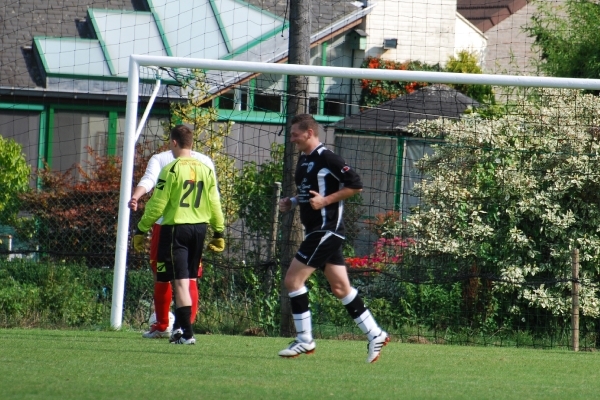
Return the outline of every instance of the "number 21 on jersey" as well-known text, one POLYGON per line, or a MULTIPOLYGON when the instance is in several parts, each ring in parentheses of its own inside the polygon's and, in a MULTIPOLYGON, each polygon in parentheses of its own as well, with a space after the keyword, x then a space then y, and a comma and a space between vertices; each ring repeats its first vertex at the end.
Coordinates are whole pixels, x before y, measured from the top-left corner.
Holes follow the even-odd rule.
POLYGON ((188 202, 188 197, 195 197, 191 196, 195 188, 197 188, 195 198, 189 199, 193 201, 193 208, 199 208, 204 184, 203 180, 195 182, 190 180, 188 180, 183 183, 183 193, 179 203, 180 207, 190 207, 190 204, 188 202))

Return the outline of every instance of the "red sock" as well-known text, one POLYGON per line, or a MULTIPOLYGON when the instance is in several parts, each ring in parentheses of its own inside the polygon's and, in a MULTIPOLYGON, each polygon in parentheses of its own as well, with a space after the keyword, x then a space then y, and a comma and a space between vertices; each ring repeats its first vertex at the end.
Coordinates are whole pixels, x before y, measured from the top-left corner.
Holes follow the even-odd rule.
POLYGON ((197 313, 198 308, 199 298, 198 285, 196 280, 194 279, 190 279, 189 286, 189 293, 192 301, 191 310, 190 322, 193 324, 195 321, 197 313))
POLYGON ((170 282, 155 282, 154 287, 154 298, 155 312, 158 326, 157 328, 162 331, 166 330, 169 325, 169 314, 172 297, 172 288, 170 282))

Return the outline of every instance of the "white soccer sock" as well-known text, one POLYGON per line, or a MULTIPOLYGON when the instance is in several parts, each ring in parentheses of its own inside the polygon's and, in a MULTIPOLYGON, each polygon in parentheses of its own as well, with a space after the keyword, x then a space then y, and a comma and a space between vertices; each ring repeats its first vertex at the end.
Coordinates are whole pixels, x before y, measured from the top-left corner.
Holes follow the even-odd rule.
MULTIPOLYGON (((312 332, 311 314, 309 310, 300 314, 292 314, 294 321, 295 328, 297 333, 297 339, 302 342, 309 343, 313 341, 312 332)), ((289 293, 290 298, 291 298, 306 294, 308 290, 306 286, 305 286, 295 291, 289 293)))
POLYGON ((298 296, 308 292, 308 290, 306 286, 304 286, 299 289, 295 291, 289 292, 288 294, 290 298, 298 296))
POLYGON ((352 287, 350 292, 347 296, 342 299, 341 300, 341 301, 344 306, 348 305, 351 301, 355 299, 358 293, 357 289, 352 287))
POLYGON ((363 333, 367 334, 369 341, 373 340, 376 337, 380 335, 382 331, 376 322, 368 308, 362 315, 354 320, 363 333))
POLYGON ((297 334, 297 339, 302 342, 309 343, 313 341, 312 332, 311 313, 308 311, 301 314, 293 314, 292 313, 297 334))

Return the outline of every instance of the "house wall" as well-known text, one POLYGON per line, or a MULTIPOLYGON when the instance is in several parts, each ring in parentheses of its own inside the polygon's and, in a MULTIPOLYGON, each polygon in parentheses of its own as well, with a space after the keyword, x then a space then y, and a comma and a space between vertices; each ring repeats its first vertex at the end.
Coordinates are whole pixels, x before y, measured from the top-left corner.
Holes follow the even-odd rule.
POLYGON ((457 11, 456 15, 455 38, 455 46, 454 53, 455 55, 464 50, 477 54, 481 64, 483 66, 485 58, 485 54, 487 45, 487 37, 477 28, 459 13, 457 11))
MULTIPOLYGON (((536 11, 536 5, 533 3, 529 3, 518 11, 495 26, 484 32, 488 38, 488 45, 486 50, 485 63, 485 72, 490 73, 516 75, 537 74, 536 69, 533 63, 540 57, 532 47, 534 39, 527 36, 523 29, 531 24, 531 19, 536 11)), ((562 4, 565 0, 545 0, 554 4, 562 4)))
POLYGON ((456 18, 456 0, 386 0, 377 2, 375 9, 367 16, 366 30, 368 34, 366 56, 381 57, 385 59, 398 61, 417 60, 432 64, 446 62, 449 56, 454 55, 456 18), (384 38, 398 38, 398 45, 396 49, 384 50, 382 46, 384 38))

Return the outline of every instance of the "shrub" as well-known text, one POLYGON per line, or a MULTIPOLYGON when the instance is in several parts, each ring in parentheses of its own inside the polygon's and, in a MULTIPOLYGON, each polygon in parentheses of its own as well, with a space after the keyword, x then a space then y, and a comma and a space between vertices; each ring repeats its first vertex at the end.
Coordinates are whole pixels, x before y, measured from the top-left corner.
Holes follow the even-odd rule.
MULTIPOLYGON (((600 121, 597 111, 600 106, 598 97, 571 90, 539 89, 517 99, 518 105, 511 114, 493 119, 482 119, 475 113, 455 122, 438 120, 416 125, 414 131, 416 135, 432 138, 444 133, 447 142, 435 145, 435 154, 419 161, 418 168, 423 174, 430 177, 415 186, 415 193, 423 202, 406 220, 412 236, 420 239, 409 249, 415 256, 432 264, 437 260, 448 265, 444 273, 476 277, 474 295, 465 296, 466 304, 482 297, 480 292, 490 289, 500 304, 512 305, 501 312, 518 316, 549 311, 558 320, 570 315, 571 306, 568 296, 570 284, 565 278, 565 267, 571 265, 571 250, 576 247, 580 250, 581 282, 580 302, 582 315, 597 318, 600 314, 597 265, 600 261, 600 236, 597 229, 600 224, 600 175, 597 168, 600 143, 597 131, 600 121)), ((474 310, 478 313, 488 313, 495 304, 489 295, 485 305, 478 304, 474 310)))
POLYGON ((0 135, 0 225, 10 225, 14 224, 16 216, 19 210, 19 194, 27 191, 29 187, 30 169, 22 152, 22 147, 12 139, 6 139, 0 135))
MULTIPOLYGON (((90 269, 80 264, 62 264, 55 265, 43 262, 38 263, 29 261, 17 260, 0 262, 0 326, 78 327, 101 326, 108 326, 111 306, 113 271, 109 269, 90 269)), ((126 290, 124 302, 124 323, 138 327, 148 320, 152 298, 153 278, 150 271, 130 271, 126 277, 126 290)))

